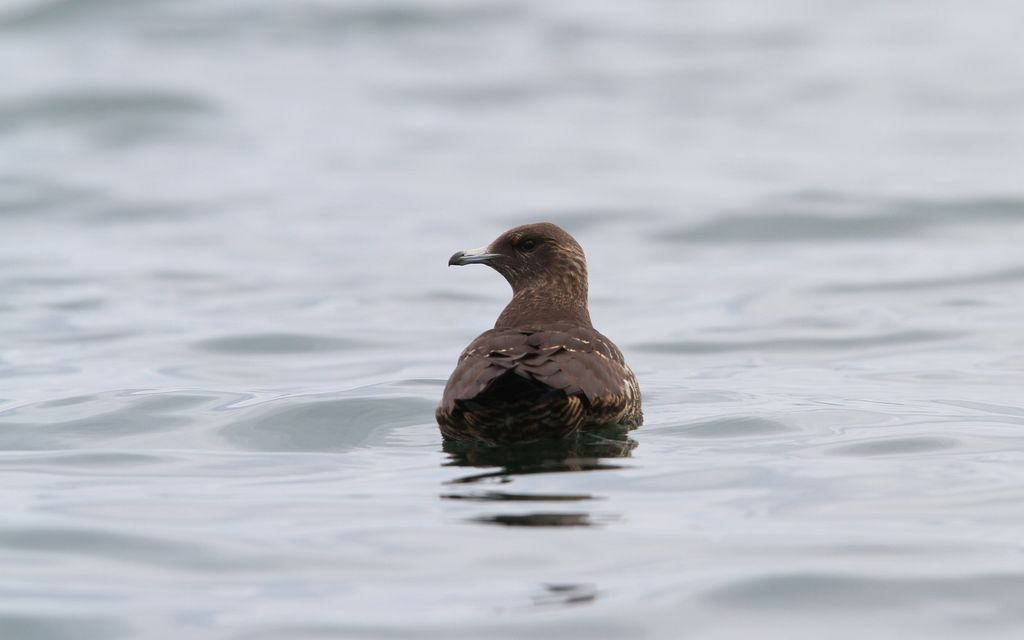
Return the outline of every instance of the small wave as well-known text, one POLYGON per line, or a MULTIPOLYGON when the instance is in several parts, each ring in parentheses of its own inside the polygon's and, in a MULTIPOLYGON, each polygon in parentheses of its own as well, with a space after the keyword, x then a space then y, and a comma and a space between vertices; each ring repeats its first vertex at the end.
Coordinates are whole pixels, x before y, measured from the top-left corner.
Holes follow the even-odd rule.
POLYGON ((689 424, 657 428, 657 434, 667 434, 698 438, 737 438, 767 436, 797 431, 796 429, 776 421, 752 416, 736 416, 738 417, 721 418, 689 424))
POLYGON ((434 301, 463 303, 464 302, 481 302, 490 300, 490 297, 485 295, 452 290, 435 289, 424 293, 423 296, 426 300, 434 301))
POLYGON ((200 350, 215 353, 242 355, 249 354, 294 354, 344 350, 358 346, 357 342, 332 337, 307 334, 275 333, 262 333, 205 339, 193 343, 193 347, 200 350))
POLYGON ((195 424, 195 411, 203 409, 214 409, 236 396, 231 394, 195 392, 179 392, 144 394, 131 391, 118 391, 100 394, 72 396, 13 408, 0 413, 0 450, 58 450, 82 448, 94 448, 98 445, 118 446, 122 439, 130 440, 138 436, 153 437, 195 424))
POLYGON ((23 29, 76 24, 98 19, 110 22, 120 13, 127 11, 137 11, 147 3, 139 3, 132 0, 51 0, 47 2, 34 2, 25 7, 17 7, 0 15, 0 27, 12 29, 19 28, 23 29))
POLYGON ((431 83, 420 87, 412 87, 392 91, 386 96, 396 103, 407 103, 411 101, 419 101, 443 105, 448 108, 463 109, 474 111, 491 107, 505 109, 552 95, 550 88, 539 84, 512 83, 494 80, 487 82, 469 82, 446 84, 431 83))
POLYGON ((1015 406, 964 400, 936 400, 937 404, 959 407, 983 412, 990 415, 1019 417, 1024 418, 1024 407, 1015 406))
POLYGON ((80 555, 132 563, 139 563, 163 567, 184 568, 197 571, 255 570, 265 567, 270 563, 258 556, 244 558, 222 550, 215 550, 199 544, 140 535, 97 530, 64 528, 26 527, 0 529, 0 549, 14 550, 44 554, 80 555))
POLYGON ((1024 222, 1024 200, 1008 198, 969 199, 944 201, 918 200, 902 200, 882 201, 866 198, 861 199, 834 194, 806 193, 792 196, 781 201, 757 205, 757 212, 725 213, 708 222, 660 233, 654 238, 661 241, 708 243, 784 243, 809 241, 840 242, 855 240, 881 240, 916 236, 935 227, 955 225, 973 225, 1013 222, 1024 222))
POLYGON ((151 24, 152 28, 177 35, 228 38, 237 35, 266 35, 276 40, 297 41, 318 40, 343 34, 403 34, 423 30, 444 30, 476 29, 492 24, 502 25, 525 13, 519 5, 492 2, 470 3, 461 6, 423 3, 395 2, 368 3, 360 5, 313 2, 295 2, 282 9, 271 4, 261 7, 188 14, 180 12, 162 24, 151 24))
POLYGON ((964 336, 962 332, 915 330, 868 336, 840 337, 821 337, 809 338, 793 337, 732 342, 704 340, 690 341, 677 341, 642 343, 631 345, 632 349, 649 352, 671 354, 680 353, 695 354, 751 351, 755 352, 819 351, 868 348, 952 340, 964 336))
MULTIPOLYGON (((68 210, 90 205, 100 200, 100 193, 96 190, 72 186, 36 176, 28 175, 7 174, 0 176, 0 215, 36 215, 68 210)), ((0 121, 0 134, 5 126, 0 121)), ((0 118, 4 112, 0 103, 0 118)))
POLYGON ((803 611, 839 610, 843 611, 909 609, 925 610, 938 606, 956 616, 957 612, 970 610, 985 618, 1021 621, 1019 604, 1024 596, 1024 574, 1002 574, 959 577, 895 578, 875 578, 838 574, 794 574, 756 577, 739 581, 710 593, 704 598, 709 604, 731 608, 803 611))
MULTIPOLYGON (((88 189, 32 175, 0 174, 0 216, 25 216, 58 215, 84 218, 90 222, 103 224, 175 219, 180 220, 189 216, 208 215, 217 207, 207 203, 161 201, 123 200, 97 189, 88 189)), ((4 125, 0 122, 0 135, 4 125)))
POLYGON ((886 438, 874 439, 870 441, 846 444, 830 448, 828 452, 834 455, 851 456, 869 456, 902 455, 926 453, 954 449, 960 444, 958 440, 946 437, 912 436, 913 437, 886 438))
POLYGON ((176 131, 196 117, 209 115, 217 111, 213 104, 196 96, 178 91, 129 89, 95 89, 57 92, 0 102, 0 135, 38 127, 50 129, 61 127, 91 135, 100 142, 115 145, 148 141, 176 131))
MULTIPOLYGON (((650 222, 659 219, 661 213, 655 209, 645 208, 625 208, 589 207, 564 209, 557 208, 544 211, 543 217, 561 226, 575 235, 602 228, 634 225, 639 222, 650 222)), ((502 217, 501 221, 509 228, 522 224, 524 220, 537 218, 537 211, 528 210, 502 217)))
POLYGON ((48 469, 63 468, 100 469, 107 471, 114 469, 133 469, 166 464, 174 460, 173 456, 111 451, 112 452, 50 453, 28 454, 19 452, 17 456, 1 459, 0 463, 5 468, 44 468, 48 469))
POLYGON ((109 301, 102 298, 98 298, 82 297, 58 302, 48 303, 46 306, 53 309, 67 311, 79 311, 99 309, 109 304, 109 301))
POLYGON ((455 5, 448 3, 378 2, 353 4, 298 1, 280 7, 271 3, 251 4, 243 8, 222 8, 200 3, 196 8, 168 2, 138 2, 134 0, 50 0, 0 13, 0 28, 20 31, 80 28, 134 33, 145 36, 165 36, 187 42, 198 38, 223 39, 258 34, 281 40, 315 40, 346 33, 403 34, 418 30, 471 29, 503 24, 528 14, 521 5, 503 2, 478 2, 455 5))
POLYGON ((1015 267, 984 273, 944 277, 911 279, 881 282, 837 284, 820 287, 816 291, 826 293, 855 293, 892 291, 897 292, 948 288, 1017 282, 1024 281, 1024 267, 1015 267))
POLYGON ((311 451, 339 451, 370 443, 383 443, 397 429, 433 421, 434 403, 420 398, 409 397, 387 398, 356 397, 331 400, 306 400, 281 408, 267 409, 265 404, 257 415, 230 424, 220 429, 220 435, 239 448, 249 450, 288 452, 311 451))
POLYGON ((65 614, 48 617, 37 615, 0 613, 0 637, 23 640, 78 640, 82 638, 93 640, 120 640, 132 636, 130 628, 115 619, 96 616, 83 617, 65 614))

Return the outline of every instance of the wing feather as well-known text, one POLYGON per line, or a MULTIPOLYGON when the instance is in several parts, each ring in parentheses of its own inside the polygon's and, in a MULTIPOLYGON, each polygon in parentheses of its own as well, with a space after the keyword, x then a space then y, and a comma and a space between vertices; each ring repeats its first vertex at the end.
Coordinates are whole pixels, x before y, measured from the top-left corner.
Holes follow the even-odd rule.
POLYGON ((633 376, 625 365, 621 352, 604 336, 592 328, 558 324, 534 329, 493 329, 483 333, 466 348, 446 386, 441 406, 449 411, 457 400, 470 400, 483 392, 502 375, 510 371, 524 378, 536 381, 567 394, 582 396, 592 405, 621 402, 633 376))

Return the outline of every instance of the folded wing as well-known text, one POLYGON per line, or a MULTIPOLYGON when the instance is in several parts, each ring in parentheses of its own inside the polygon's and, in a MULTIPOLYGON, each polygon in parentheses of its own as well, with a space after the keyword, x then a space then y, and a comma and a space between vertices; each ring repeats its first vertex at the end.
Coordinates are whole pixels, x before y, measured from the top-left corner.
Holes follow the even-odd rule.
POLYGON ((510 373, 571 395, 581 396, 592 406, 621 402, 623 396, 631 394, 635 381, 618 348, 601 334, 591 328, 554 324, 538 330, 493 329, 482 334, 466 348, 447 384, 441 404, 442 409, 450 411, 456 402, 475 399, 505 374, 510 373))

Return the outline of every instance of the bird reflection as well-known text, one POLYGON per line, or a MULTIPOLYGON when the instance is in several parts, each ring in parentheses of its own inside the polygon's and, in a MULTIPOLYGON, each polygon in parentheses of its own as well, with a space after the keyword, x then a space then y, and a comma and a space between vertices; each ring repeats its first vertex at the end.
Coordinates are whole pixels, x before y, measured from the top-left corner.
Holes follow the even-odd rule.
MULTIPOLYGON (((611 470, 623 467, 606 459, 627 458, 639 444, 629 437, 626 427, 610 426, 598 431, 589 431, 561 440, 497 446, 480 443, 446 440, 442 448, 450 460, 443 466, 483 468, 488 470, 458 477, 446 482, 453 490, 441 494, 442 499, 493 504, 497 503, 578 502, 604 499, 591 494, 545 493, 529 493, 497 490, 475 491, 465 485, 494 484, 506 485, 514 482, 516 477, 530 474, 611 470)), ((599 525, 614 520, 614 516, 596 517, 584 511, 573 510, 564 512, 543 512, 484 514, 469 518, 471 522, 504 526, 549 527, 585 527, 599 525)))
POLYGON ((582 527, 594 526, 596 524, 589 513, 562 513, 541 512, 537 513, 517 514, 501 514, 480 516, 470 519, 474 522, 486 524, 493 524, 512 527, 582 527))
POLYGON ((597 599, 599 593, 595 584, 549 584, 544 586, 544 593, 533 598, 535 606, 562 606, 584 604, 588 604, 597 599))
POLYGON ((627 427, 611 425, 601 430, 592 430, 578 433, 569 438, 509 445, 493 445, 472 441, 444 440, 443 451, 449 455, 449 462, 444 466, 481 467, 503 467, 499 472, 469 476, 452 482, 472 482, 488 477, 559 471, 582 471, 598 469, 613 469, 619 466, 600 462, 601 458, 628 458, 639 443, 629 437, 627 427))

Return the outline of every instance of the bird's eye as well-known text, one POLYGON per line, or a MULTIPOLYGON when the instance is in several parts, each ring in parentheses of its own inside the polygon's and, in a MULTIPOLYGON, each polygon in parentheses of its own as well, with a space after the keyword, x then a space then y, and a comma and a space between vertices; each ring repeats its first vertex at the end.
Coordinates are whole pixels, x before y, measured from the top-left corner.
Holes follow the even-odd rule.
POLYGON ((526 252, 532 251, 536 248, 537 244, 535 240, 531 239, 526 239, 521 242, 519 246, 520 249, 526 252))

